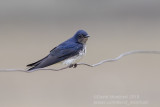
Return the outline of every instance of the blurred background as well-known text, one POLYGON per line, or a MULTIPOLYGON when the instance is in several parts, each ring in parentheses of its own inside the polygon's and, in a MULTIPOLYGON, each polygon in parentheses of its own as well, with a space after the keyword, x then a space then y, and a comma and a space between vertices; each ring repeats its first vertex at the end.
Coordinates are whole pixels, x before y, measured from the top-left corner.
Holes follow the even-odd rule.
MULTIPOLYGON (((160 1, 156 0, 0 0, 0 69, 26 69, 26 65, 42 58, 48 54, 50 50, 60 43, 73 36, 76 31, 80 29, 86 30, 90 36, 87 46, 87 53, 81 62, 93 64, 105 59, 113 58, 125 52, 133 50, 160 50, 160 1)), ((0 106, 3 107, 66 107, 123 107, 127 106, 134 107, 155 107, 160 106, 160 87, 159 83, 160 69, 160 55, 144 54, 136 54, 125 57, 117 62, 107 63, 101 65, 97 67, 92 68, 84 66, 80 66, 75 69, 67 69, 59 72, 49 71, 38 71, 30 73, 18 72, 0 72, 0 106)), ((51 68, 58 68, 63 66, 58 64, 48 67, 51 68)))

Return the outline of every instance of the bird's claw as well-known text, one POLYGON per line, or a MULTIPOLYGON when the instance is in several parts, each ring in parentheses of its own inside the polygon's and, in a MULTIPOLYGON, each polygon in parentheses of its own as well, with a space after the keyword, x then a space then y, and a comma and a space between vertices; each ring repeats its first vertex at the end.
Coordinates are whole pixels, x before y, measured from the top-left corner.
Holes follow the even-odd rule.
POLYGON ((69 65, 69 68, 73 68, 71 67, 76 68, 77 66, 77 64, 73 64, 69 65))

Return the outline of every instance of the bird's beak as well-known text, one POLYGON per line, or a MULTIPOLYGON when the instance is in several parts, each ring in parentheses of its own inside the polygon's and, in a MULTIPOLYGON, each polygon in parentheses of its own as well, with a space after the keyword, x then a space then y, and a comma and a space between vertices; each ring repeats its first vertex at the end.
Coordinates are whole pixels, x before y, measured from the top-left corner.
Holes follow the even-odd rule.
POLYGON ((87 35, 84 37, 87 38, 91 36, 87 35))

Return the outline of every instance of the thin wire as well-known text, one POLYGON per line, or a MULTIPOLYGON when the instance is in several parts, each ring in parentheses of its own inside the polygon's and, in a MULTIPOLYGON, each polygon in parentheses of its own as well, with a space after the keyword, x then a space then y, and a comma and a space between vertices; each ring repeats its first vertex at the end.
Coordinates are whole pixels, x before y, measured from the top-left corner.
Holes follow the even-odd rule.
MULTIPOLYGON (((112 59, 109 59, 103 60, 95 64, 90 65, 92 64, 83 63, 79 63, 76 65, 82 65, 90 67, 95 67, 107 62, 112 62, 117 61, 124 57, 125 56, 131 55, 134 54, 160 54, 160 51, 150 51, 138 50, 134 50, 132 51, 126 52, 119 55, 119 56, 112 59)), ((62 68, 56 69, 50 69, 42 68, 29 71, 28 70, 18 69, 0 69, 0 72, 9 72, 7 71, 11 72, 13 71, 24 72, 31 72, 41 70, 57 71, 60 71, 71 67, 69 66, 67 66, 62 68)))

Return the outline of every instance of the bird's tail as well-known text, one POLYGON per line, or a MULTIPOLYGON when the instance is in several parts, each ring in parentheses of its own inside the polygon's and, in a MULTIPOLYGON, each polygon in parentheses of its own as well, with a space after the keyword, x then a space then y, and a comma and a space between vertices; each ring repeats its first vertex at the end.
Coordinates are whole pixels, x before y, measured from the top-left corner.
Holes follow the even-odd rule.
POLYGON ((34 69, 37 69, 37 67, 42 61, 48 57, 47 55, 45 58, 44 56, 44 58, 33 63, 27 65, 27 67, 29 67, 28 71, 30 71, 34 69))

